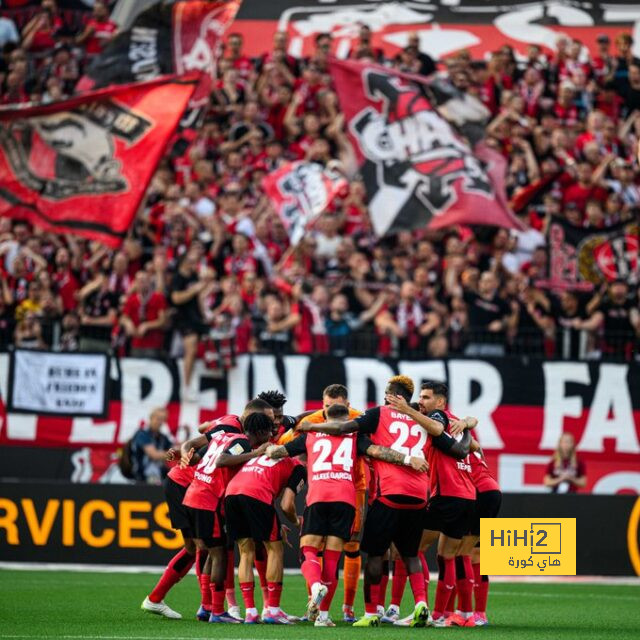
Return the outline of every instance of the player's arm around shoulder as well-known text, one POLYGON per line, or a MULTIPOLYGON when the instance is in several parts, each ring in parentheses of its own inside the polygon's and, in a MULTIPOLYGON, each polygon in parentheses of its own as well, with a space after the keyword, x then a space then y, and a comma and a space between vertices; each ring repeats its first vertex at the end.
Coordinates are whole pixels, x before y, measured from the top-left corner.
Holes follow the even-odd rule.
POLYGON ((317 423, 303 422, 298 426, 298 430, 304 433, 324 433, 328 435, 333 435, 337 436, 355 432, 358 431, 359 427, 358 423, 354 420, 349 420, 345 422, 332 421, 332 422, 317 423))
POLYGON ((406 399, 398 395, 387 395, 386 399, 389 405, 399 412, 406 415, 424 429, 432 436, 438 436, 442 434, 446 426, 442 421, 431 416, 426 416, 410 406, 406 399))
POLYGON ((358 453, 365 456, 398 465, 410 467, 416 471, 421 472, 428 472, 429 466, 424 458, 406 455, 387 447, 379 445, 373 444, 370 439, 361 434, 358 437, 357 445, 358 453))

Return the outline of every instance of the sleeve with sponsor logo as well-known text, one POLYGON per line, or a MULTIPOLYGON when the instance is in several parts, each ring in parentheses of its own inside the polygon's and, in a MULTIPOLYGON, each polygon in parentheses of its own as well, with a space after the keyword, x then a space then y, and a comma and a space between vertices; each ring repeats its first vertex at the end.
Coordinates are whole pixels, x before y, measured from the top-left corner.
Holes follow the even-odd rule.
POLYGON ((239 438, 232 441, 224 451, 223 453, 234 455, 239 455, 251 451, 251 448, 249 442, 246 438, 239 438))

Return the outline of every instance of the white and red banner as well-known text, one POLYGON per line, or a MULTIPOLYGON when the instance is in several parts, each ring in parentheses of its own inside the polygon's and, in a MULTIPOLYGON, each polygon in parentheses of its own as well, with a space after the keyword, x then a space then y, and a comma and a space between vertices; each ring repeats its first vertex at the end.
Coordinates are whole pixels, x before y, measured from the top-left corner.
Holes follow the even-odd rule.
POLYGON ((37 107, 14 107, 0 110, 0 215, 24 219, 49 231, 77 234, 117 248, 124 240, 157 165, 194 91, 197 81, 192 77, 179 80, 169 77, 132 85, 123 85, 84 94, 65 101, 37 107))
POLYGON ((450 102, 463 102, 452 94, 451 99, 441 105, 436 105, 430 95, 429 86, 419 76, 411 76, 378 66, 351 61, 332 60, 330 69, 344 116, 346 128, 354 148, 367 192, 370 218, 375 233, 380 236, 428 226, 434 229, 460 224, 478 224, 520 229, 518 221, 508 208, 504 191, 505 163, 503 158, 480 141, 472 147, 437 110, 446 107, 454 118, 461 109, 451 108, 450 102))
POLYGON ((488 460, 505 492, 544 491, 542 481, 547 464, 561 434, 566 431, 575 435, 578 454, 586 465, 587 491, 604 494, 640 492, 640 368, 639 364, 546 361, 512 358, 497 361, 460 359, 421 361, 403 361, 360 358, 255 355, 238 357, 237 367, 225 373, 213 373, 198 362, 192 383, 197 402, 180 401, 182 362, 127 358, 111 361, 111 399, 105 419, 49 417, 6 412, 8 354, 0 354, 0 450, 10 453, 11 463, 18 464, 24 454, 23 467, 31 469, 33 457, 38 452, 38 473, 46 464, 46 453, 56 462, 50 473, 64 468, 57 451, 44 452, 43 447, 58 447, 77 450, 73 457, 76 481, 108 481, 114 474, 114 450, 128 440, 156 406, 168 406, 170 431, 182 440, 201 422, 229 413, 240 413, 246 402, 262 390, 280 387, 287 395, 286 413, 293 414, 321 407, 321 390, 330 383, 344 383, 349 389, 351 406, 361 409, 383 401, 387 378, 400 372, 413 378, 417 385, 426 378, 446 381, 450 386, 450 408, 458 415, 474 415, 480 420, 477 434, 488 460))
MULTIPOLYGON (((445 2, 374 0, 269 0, 244 0, 233 29, 244 35, 246 55, 260 55, 271 46, 273 34, 276 30, 286 31, 290 37, 289 52, 294 55, 311 55, 315 47, 314 37, 319 33, 332 33, 332 53, 343 58, 357 46, 360 24, 368 24, 372 33, 372 47, 383 49, 387 57, 392 58, 406 46, 412 33, 417 33, 421 50, 435 59, 444 59, 466 49, 474 59, 484 59, 504 45, 510 45, 519 56, 525 56, 530 43, 537 44, 548 57, 555 53, 559 36, 579 40, 595 55, 597 50, 596 39, 599 34, 607 34, 612 42, 619 32, 637 33, 640 14, 636 0, 618 0, 614 3, 601 0, 592 0, 588 3, 568 2, 532 2, 528 0, 458 0, 445 2)), ((640 38, 634 38, 634 55, 640 55, 640 38)))
POLYGON ((293 245, 297 244, 317 218, 330 207, 336 196, 346 193, 348 187, 346 179, 340 174, 317 163, 296 161, 284 165, 264 178, 262 185, 283 223, 293 245))

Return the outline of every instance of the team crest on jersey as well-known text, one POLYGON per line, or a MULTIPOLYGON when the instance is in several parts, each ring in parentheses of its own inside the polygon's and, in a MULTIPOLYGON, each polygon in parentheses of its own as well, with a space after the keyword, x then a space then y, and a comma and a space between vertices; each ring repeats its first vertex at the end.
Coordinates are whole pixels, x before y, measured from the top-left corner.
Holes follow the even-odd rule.
POLYGON ((151 127, 152 123, 129 109, 111 100, 83 105, 75 109, 11 122, 0 127, 0 143, 16 177, 23 185, 38 193, 44 198, 57 201, 81 195, 117 194, 128 190, 129 185, 122 172, 122 165, 116 154, 116 143, 118 139, 128 144, 136 142, 151 127))
POLYGON ((377 70, 367 69, 362 72, 362 81, 367 99, 382 104, 380 111, 369 104, 351 119, 349 127, 367 161, 375 165, 375 179, 374 192, 387 187, 404 190, 407 196, 417 198, 434 216, 443 213, 458 199, 457 188, 466 192, 493 197, 493 187, 484 164, 473 155, 470 148, 439 115, 417 85, 377 70))

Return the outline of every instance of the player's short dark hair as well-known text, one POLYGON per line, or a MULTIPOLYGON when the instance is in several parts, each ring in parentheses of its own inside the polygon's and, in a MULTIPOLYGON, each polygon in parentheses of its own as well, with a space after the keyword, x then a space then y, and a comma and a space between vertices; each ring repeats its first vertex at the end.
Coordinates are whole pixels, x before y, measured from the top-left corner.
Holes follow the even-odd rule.
POLYGON ((327 409, 326 414, 328 418, 333 419, 338 419, 350 416, 349 415, 349 410, 347 406, 342 404, 333 404, 327 409))
POLYGON ((243 429, 245 433, 254 435, 267 433, 271 433, 273 426, 272 420, 266 415, 258 412, 259 413, 253 413, 246 418, 244 422, 243 429))
POLYGON ((260 398, 254 398, 247 403, 244 409, 244 412, 263 412, 273 408, 269 403, 264 400, 260 398))
POLYGON ((443 396, 448 402, 449 392, 448 387, 445 383, 434 381, 427 381, 421 384, 421 389, 426 390, 432 390, 435 395, 443 396))
POLYGON ((324 397, 326 396, 333 399, 340 398, 348 399, 348 392, 347 387, 341 384, 331 384, 326 387, 323 391, 322 396, 324 397))
POLYGON ((266 401, 272 408, 277 409, 281 408, 285 404, 287 399, 284 394, 276 390, 269 390, 259 393, 256 399, 260 399, 266 401))

